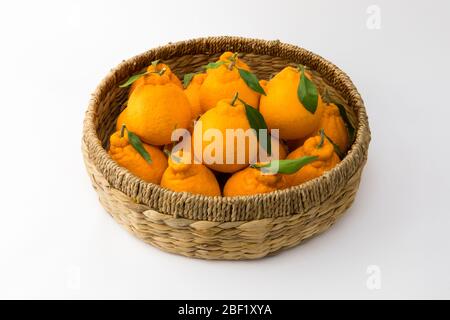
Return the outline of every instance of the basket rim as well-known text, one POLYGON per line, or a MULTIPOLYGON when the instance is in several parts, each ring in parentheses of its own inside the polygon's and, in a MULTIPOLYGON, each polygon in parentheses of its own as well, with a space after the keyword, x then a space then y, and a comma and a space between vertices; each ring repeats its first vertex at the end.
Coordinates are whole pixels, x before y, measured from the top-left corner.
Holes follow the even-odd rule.
POLYGON ((149 206, 153 210, 183 218, 225 222, 279 217, 302 213, 323 202, 340 189, 366 161, 371 135, 364 103, 354 84, 345 73, 332 63, 318 55, 300 47, 275 40, 271 41, 249 38, 227 36, 199 38, 172 43, 149 50, 121 62, 100 82, 93 93, 85 116, 83 128, 83 143, 87 146, 85 156, 92 160, 96 167, 107 167, 109 171, 99 170, 113 187, 124 193, 128 197, 149 206), (327 81, 334 82, 347 92, 343 94, 350 106, 357 109, 355 113, 358 120, 354 142, 345 157, 333 169, 314 179, 300 185, 263 194, 231 197, 219 196, 207 196, 168 190, 156 184, 146 182, 135 176, 112 160, 98 137, 95 124, 96 108, 108 90, 142 68, 143 61, 150 61, 162 56, 166 59, 174 57, 201 53, 212 54, 239 47, 241 52, 282 57, 288 53, 298 53, 303 64, 318 72, 327 81), (273 213, 267 212, 273 205, 277 205, 281 201, 298 201, 300 202, 273 213), (111 176, 119 177, 121 182, 113 183, 107 178, 111 176), (202 209, 198 212, 192 212, 192 206, 202 209), (170 202, 163 205, 160 200, 170 202), (244 208, 248 212, 241 212, 244 208))

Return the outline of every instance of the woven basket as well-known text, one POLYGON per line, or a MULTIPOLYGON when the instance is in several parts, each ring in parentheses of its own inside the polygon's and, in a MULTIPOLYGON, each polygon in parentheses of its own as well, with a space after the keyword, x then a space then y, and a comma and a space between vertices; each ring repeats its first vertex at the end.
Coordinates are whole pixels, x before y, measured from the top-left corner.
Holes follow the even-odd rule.
POLYGON ((93 93, 84 122, 82 149, 87 170, 101 203, 116 221, 142 240, 166 251, 192 257, 207 259, 253 259, 262 257, 296 245, 302 241, 329 228, 353 202, 367 157, 370 134, 367 116, 362 99, 348 76, 327 60, 304 49, 277 41, 269 41, 231 37, 212 37, 179 42, 153 49, 123 62, 109 73, 93 93), (215 60, 224 51, 239 52, 260 79, 268 79, 287 65, 304 64, 313 70, 315 82, 321 92, 326 88, 333 99, 344 105, 356 129, 356 139, 345 158, 334 168, 320 177, 296 187, 260 195, 233 197, 210 197, 170 191, 152 183, 146 183, 115 163, 107 153, 109 135, 115 130, 115 122, 127 99, 128 89, 118 88, 129 76, 141 70, 153 60, 160 59, 169 66, 180 78, 186 73, 200 70, 203 65, 215 60))

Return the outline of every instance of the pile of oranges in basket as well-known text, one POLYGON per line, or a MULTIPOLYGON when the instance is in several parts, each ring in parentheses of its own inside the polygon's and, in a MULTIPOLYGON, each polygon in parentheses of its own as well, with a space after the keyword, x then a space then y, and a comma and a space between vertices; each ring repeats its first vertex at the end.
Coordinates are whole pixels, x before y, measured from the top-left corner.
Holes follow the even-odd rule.
POLYGON ((213 196, 235 196, 265 193, 298 185, 321 175, 338 164, 352 143, 354 131, 343 106, 330 100, 326 93, 321 95, 314 81, 312 72, 302 65, 287 66, 269 80, 259 80, 238 53, 224 52, 219 59, 204 66, 201 72, 185 74, 182 82, 171 70, 169 66, 159 61, 154 61, 143 71, 130 77, 121 87, 129 88, 128 102, 117 120, 116 131, 110 137, 109 156, 119 164, 141 179, 174 191, 213 196))

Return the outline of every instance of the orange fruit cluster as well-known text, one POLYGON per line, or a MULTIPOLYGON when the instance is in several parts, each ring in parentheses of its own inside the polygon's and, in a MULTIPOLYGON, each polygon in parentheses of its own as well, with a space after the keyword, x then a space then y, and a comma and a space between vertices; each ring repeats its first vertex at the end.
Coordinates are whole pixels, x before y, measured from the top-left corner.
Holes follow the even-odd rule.
POLYGON ((110 138, 109 153, 112 159, 138 177, 146 181, 177 192, 186 192, 208 196, 239 196, 266 193, 298 185, 322 175, 338 164, 349 148, 354 130, 341 105, 333 103, 323 97, 314 83, 314 75, 302 66, 287 66, 269 80, 259 80, 247 63, 242 60, 237 53, 225 52, 215 61, 209 63, 201 72, 185 74, 183 84, 168 65, 155 61, 142 72, 133 76, 121 86, 129 88, 129 96, 126 107, 118 117, 115 131, 110 138), (186 134, 181 139, 188 148, 177 148, 173 133, 177 129, 184 129, 186 134), (268 129, 267 135, 258 135, 259 129, 268 129), (217 178, 219 174, 225 182, 220 185, 217 178), (276 135, 272 129, 279 130, 276 135))

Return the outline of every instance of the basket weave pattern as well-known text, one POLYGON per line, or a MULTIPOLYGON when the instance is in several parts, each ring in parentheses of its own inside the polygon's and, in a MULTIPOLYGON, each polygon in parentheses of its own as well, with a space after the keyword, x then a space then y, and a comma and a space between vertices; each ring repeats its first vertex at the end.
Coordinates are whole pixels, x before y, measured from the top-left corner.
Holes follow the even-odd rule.
POLYGON ((91 99, 84 122, 82 149, 87 170, 101 203, 114 219, 139 238, 166 251, 203 259, 252 259, 261 257, 298 244, 303 240, 328 229, 353 202, 367 157, 370 135, 367 117, 362 99, 348 76, 331 63, 304 49, 275 41, 269 41, 231 37, 217 37, 190 40, 176 43, 150 50, 120 64, 98 86, 91 99), (114 131, 115 122, 127 99, 127 89, 121 89, 118 85, 156 59, 161 59, 180 77, 186 73, 200 70, 201 66, 215 60, 223 51, 236 51, 242 53, 244 59, 260 79, 268 79, 287 65, 303 64, 314 70, 314 81, 322 93, 325 87, 333 98, 345 106, 357 133, 355 141, 347 155, 336 167, 320 177, 298 186, 266 194, 236 197, 211 197, 174 192, 143 181, 115 163, 107 153, 109 135, 114 131))

